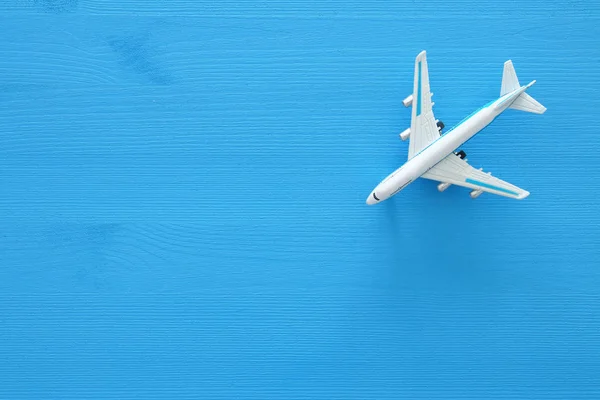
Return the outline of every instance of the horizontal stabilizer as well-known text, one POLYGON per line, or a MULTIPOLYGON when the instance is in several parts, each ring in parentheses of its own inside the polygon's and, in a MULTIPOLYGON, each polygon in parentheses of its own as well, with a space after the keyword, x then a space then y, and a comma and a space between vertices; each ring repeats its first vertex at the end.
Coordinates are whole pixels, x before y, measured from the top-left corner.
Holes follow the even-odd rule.
POLYGON ((546 111, 546 107, 545 107, 527 93, 523 92, 510 106, 509 108, 522 111, 538 114, 542 114, 546 111))

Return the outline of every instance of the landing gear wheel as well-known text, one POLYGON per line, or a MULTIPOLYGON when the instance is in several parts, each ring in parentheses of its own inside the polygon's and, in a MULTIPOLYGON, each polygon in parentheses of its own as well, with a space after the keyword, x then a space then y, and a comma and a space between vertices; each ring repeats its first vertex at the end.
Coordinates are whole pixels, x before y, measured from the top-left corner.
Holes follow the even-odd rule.
POLYGON ((461 150, 455 154, 460 157, 462 159, 466 158, 466 153, 462 150, 461 150))
POLYGON ((441 132, 444 128, 445 126, 443 122, 442 121, 438 121, 436 124, 438 128, 439 132, 441 132))

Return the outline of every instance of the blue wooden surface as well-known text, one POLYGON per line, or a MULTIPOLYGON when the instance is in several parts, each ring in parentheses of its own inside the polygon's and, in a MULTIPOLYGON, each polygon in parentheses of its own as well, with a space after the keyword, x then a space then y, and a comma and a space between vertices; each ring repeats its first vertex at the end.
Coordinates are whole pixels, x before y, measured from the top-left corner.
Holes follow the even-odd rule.
POLYGON ((21 0, 0 4, 0 399, 398 399, 598 399, 600 395, 600 257, 598 93, 600 89, 600 3, 590 1, 412 2, 357 1, 304 2, 21 0), (407 144, 397 138, 411 118, 400 102, 411 90, 415 55, 427 49, 436 116, 450 126, 499 93, 503 61, 512 59, 521 82, 539 81, 529 92, 549 109, 544 116, 509 111, 464 147, 472 163, 533 193, 523 202, 487 195, 471 201, 467 190, 453 187, 441 195, 431 182, 419 181, 391 200, 372 208, 363 203, 375 185, 406 159, 407 144))

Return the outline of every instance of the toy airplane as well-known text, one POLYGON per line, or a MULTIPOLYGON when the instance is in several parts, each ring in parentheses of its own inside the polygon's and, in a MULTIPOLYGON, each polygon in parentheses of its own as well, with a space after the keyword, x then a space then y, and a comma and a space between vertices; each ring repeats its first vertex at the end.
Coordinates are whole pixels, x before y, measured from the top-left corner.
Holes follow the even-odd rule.
POLYGON ((419 177, 439 182, 438 189, 441 193, 451 185, 457 185, 472 189, 470 193, 471 198, 476 198, 484 192, 522 200, 528 196, 529 192, 503 181, 469 165, 464 151, 455 151, 463 144, 488 125, 497 117, 508 108, 539 114, 543 114, 547 108, 524 92, 534 84, 535 80, 524 86, 520 85, 511 60, 505 61, 499 98, 486 104, 461 121, 458 125, 442 134, 443 122, 436 120, 433 113, 427 63, 426 52, 422 51, 417 57, 415 62, 414 85, 413 94, 402 101, 405 107, 412 107, 411 126, 399 135, 402 140, 410 138, 407 162, 379 183, 369 196, 366 203, 372 205, 385 200, 396 194, 419 177))

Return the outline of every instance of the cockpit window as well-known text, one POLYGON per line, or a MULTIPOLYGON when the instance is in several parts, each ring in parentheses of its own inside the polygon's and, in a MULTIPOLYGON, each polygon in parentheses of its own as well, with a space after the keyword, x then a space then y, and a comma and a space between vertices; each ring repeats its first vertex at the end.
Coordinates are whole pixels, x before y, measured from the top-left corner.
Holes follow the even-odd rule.
POLYGON ((377 194, 373 193, 373 198, 377 201, 381 200, 375 195, 377 194))

